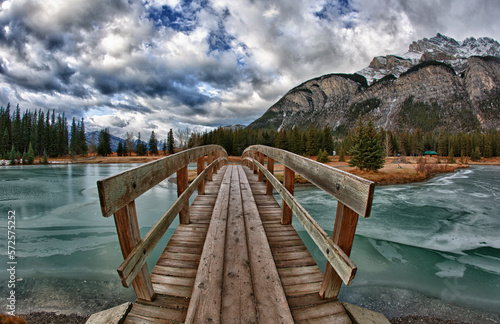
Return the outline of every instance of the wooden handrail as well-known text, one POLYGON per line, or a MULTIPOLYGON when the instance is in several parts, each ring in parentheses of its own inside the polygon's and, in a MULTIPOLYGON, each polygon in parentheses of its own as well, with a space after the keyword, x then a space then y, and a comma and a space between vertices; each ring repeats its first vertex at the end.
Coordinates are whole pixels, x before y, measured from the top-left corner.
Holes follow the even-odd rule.
MULTIPOLYGON (((140 166, 98 181, 97 183, 102 213, 104 217, 108 217, 156 185, 192 162, 196 161, 201 157, 216 151, 222 151, 226 157, 227 155, 226 151, 219 145, 209 145, 200 147, 189 149, 140 166)), ((212 162, 209 157, 209 164, 212 162)))
POLYGON ((370 181, 292 153, 287 151, 261 145, 255 145, 247 148, 243 154, 243 161, 249 163, 251 168, 259 169, 259 174, 264 174, 268 182, 266 194, 273 193, 269 189, 270 183, 283 198, 282 224, 291 224, 290 210, 294 213, 328 261, 323 281, 319 293, 322 298, 333 298, 338 296, 342 281, 347 285, 351 284, 357 269, 349 257, 355 233, 358 216, 368 217, 370 214, 374 191, 374 183, 370 181), (334 234, 332 239, 308 213, 293 196, 293 184, 295 172, 299 174, 315 185, 334 197, 338 200, 337 214, 335 219, 334 234), (274 161, 281 162, 284 166, 284 184, 280 183, 273 175, 274 161), (267 155, 269 171, 263 166, 263 158, 261 154, 267 155), (257 152, 259 160, 255 158, 257 152))
POLYGON ((243 156, 247 155, 251 152, 260 152, 276 161, 281 163, 306 179, 318 187, 331 195, 353 210, 359 215, 365 217, 369 217, 370 213, 374 190, 374 183, 370 181, 341 170, 329 166, 304 157, 284 150, 261 145, 253 145, 244 150, 243 156))
POLYGON ((172 222, 182 209, 192 194, 207 175, 208 171, 213 169, 216 164, 225 158, 220 158, 220 160, 215 160, 200 173, 197 177, 169 208, 137 244, 124 261, 117 269, 122 283, 125 287, 129 287, 142 267, 146 262, 146 260, 152 252, 172 222))
POLYGON ((104 217, 114 216, 120 244, 125 261, 117 269, 123 285, 128 288, 132 282, 138 299, 152 301, 155 297, 150 277, 146 264, 147 259, 178 213, 182 224, 189 224, 189 198, 196 189, 204 191, 204 180, 224 162, 227 162, 227 153, 220 145, 209 145, 187 150, 140 166, 116 175, 98 181, 97 183, 102 213, 104 217), (178 198, 167 211, 154 225, 142 239, 140 236, 135 207, 135 199, 177 171, 178 181, 178 198), (187 187, 187 164, 197 161, 197 178, 187 187), (204 168, 205 155, 208 155, 208 166, 204 168))

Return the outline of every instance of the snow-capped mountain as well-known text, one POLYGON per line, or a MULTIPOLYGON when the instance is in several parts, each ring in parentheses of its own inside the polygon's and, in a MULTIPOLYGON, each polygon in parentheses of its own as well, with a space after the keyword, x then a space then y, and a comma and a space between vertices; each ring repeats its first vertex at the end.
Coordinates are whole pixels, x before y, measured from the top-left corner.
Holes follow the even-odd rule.
POLYGON ((457 74, 461 74, 467 69, 467 58, 474 56, 491 56, 500 57, 500 45, 496 40, 486 37, 476 38, 470 37, 460 42, 439 33, 434 37, 429 39, 425 38, 414 42, 410 44, 408 52, 398 55, 379 56, 374 58, 369 66, 357 72, 365 77, 369 83, 378 80, 387 75, 393 74, 396 78, 413 66, 425 61, 440 61, 448 64, 452 66, 457 74))

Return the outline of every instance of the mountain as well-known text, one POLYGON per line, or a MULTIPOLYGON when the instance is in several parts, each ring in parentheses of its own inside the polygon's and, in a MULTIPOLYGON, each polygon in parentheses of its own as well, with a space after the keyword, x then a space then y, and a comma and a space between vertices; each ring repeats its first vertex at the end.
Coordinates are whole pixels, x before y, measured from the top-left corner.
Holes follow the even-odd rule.
MULTIPOLYGON (((94 145, 97 147, 99 144, 99 136, 100 132, 98 131, 94 131, 92 132, 86 132, 85 135, 88 147, 89 146, 94 145)), ((119 144, 121 142, 123 146, 125 144, 125 140, 118 137, 110 134, 110 145, 113 152, 116 152, 119 144)))
POLYGON ((346 132, 352 127, 360 114, 366 119, 371 118, 376 126, 391 130, 410 129, 434 130, 443 128, 452 131, 471 131, 477 129, 500 129, 500 43, 490 38, 468 38, 461 42, 437 33, 436 37, 420 40, 410 44, 408 52, 401 55, 391 55, 375 57, 369 66, 354 74, 330 74, 309 80, 292 89, 265 112, 263 116, 251 123, 248 127, 277 129, 297 127, 307 127, 312 124, 319 127, 328 126, 339 132, 346 132))

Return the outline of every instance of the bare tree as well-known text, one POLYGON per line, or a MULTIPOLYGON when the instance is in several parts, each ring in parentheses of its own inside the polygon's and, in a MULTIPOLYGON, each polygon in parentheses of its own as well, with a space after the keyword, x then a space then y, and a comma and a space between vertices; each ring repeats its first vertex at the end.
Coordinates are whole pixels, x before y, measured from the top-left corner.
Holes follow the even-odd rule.
POLYGON ((185 134, 183 130, 184 129, 178 128, 175 132, 176 138, 178 139, 179 143, 179 148, 182 150, 184 147, 185 134))
POLYGON ((133 142, 134 144, 133 137, 133 133, 127 132, 125 136, 126 147, 127 151, 127 155, 131 156, 133 151, 133 142))

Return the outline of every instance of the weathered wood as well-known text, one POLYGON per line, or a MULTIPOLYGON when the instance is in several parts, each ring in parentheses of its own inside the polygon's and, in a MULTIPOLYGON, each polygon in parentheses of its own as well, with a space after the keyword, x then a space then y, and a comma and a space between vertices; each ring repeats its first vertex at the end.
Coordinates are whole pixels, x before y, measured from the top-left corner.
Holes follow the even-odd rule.
POLYGON ((222 151, 225 157, 227 155, 221 146, 215 145, 208 145, 183 151, 129 170, 98 181, 97 183, 102 213, 106 217, 111 216, 113 213, 129 203, 183 167, 210 152, 218 151, 222 151))
POLYGON ((239 172, 233 172, 231 180, 230 194, 228 210, 226 241, 224 255, 224 273, 221 317, 222 323, 257 323, 257 318, 252 281, 245 229, 245 223, 243 213, 243 206, 240 185, 239 172))
POLYGON ((228 167, 225 173, 216 202, 204 246, 192 296, 185 322, 188 323, 202 323, 211 322, 220 323, 220 317, 223 275, 224 248, 226 233, 226 223, 228 210, 229 194, 229 190, 231 182, 231 176, 233 171, 232 167, 228 167))
POLYGON ((374 183, 370 181, 343 171, 312 160, 287 151, 261 145, 253 145, 244 150, 243 157, 258 151, 263 153, 267 156, 283 164, 294 171, 299 174, 355 211, 361 216, 368 217, 370 214, 374 190, 374 183))
MULTIPOLYGON (((197 175, 201 174, 202 170, 203 172, 205 161, 205 157, 203 156, 197 160, 197 175)), ((198 195, 204 195, 205 193, 205 180, 203 179, 200 183, 197 189, 198 191, 198 195)))
MULTIPOLYGON (((207 163, 210 164, 212 163, 214 159, 213 157, 213 153, 211 152, 208 153, 208 158, 207 163)), ((212 181, 213 177, 213 170, 209 170, 207 177, 208 182, 209 181, 212 181)))
MULTIPOLYGON (((344 252, 349 257, 351 250, 355 234, 358 218, 357 213, 340 202, 338 202, 337 211, 333 235, 333 240, 344 252)), ((321 298, 336 298, 341 288, 342 281, 338 274, 333 269, 330 264, 327 264, 323 281, 320 291, 321 298)))
MULTIPOLYGON (((272 158, 268 157, 267 158, 267 169, 270 173, 274 175, 274 161, 272 158)), ((266 181, 266 195, 272 195, 273 193, 273 186, 267 179, 266 181)))
POLYGON ((340 302, 333 303, 323 304, 313 307, 309 307, 294 309, 294 317, 296 321, 322 317, 329 315, 337 314, 341 313, 345 314, 344 308, 340 302))
POLYGON ((191 195, 208 172, 214 166, 215 162, 212 162, 188 187, 169 208, 165 213, 148 232, 137 244, 119 267, 118 272, 124 286, 128 287, 134 278, 145 263, 147 258, 152 252, 154 248, 177 215, 183 207, 188 202, 191 195))
POLYGON ((283 205, 286 204, 291 207, 293 212, 316 244, 325 257, 342 279, 346 285, 351 284, 357 269, 353 262, 349 258, 333 241, 328 235, 300 204, 296 200, 284 187, 277 179, 266 170, 264 166, 257 161, 253 160, 253 163, 261 170, 262 170, 267 179, 271 182, 276 190, 281 196, 283 200, 283 205))
MULTIPOLYGON (((258 158, 259 164, 260 162, 263 166, 264 164, 264 154, 259 152, 258 154, 258 158)), ((263 181, 263 174, 259 169, 258 174, 258 182, 263 181)))
MULTIPOLYGON (((114 217, 122 253, 125 259, 132 252, 137 243, 140 239, 140 233, 136 214, 135 201, 131 201, 126 206, 115 212, 114 217)), ((155 298, 155 294, 152 285, 150 276, 146 264, 143 264, 138 270, 133 285, 137 298, 150 301, 155 298)))
POLYGON ((258 318, 260 323, 292 323, 293 319, 290 310, 286 301, 286 297, 281 284, 278 272, 274 263, 271 251, 267 242, 266 236, 248 180, 242 168, 243 167, 239 167, 240 183, 245 221, 245 225, 248 242, 247 243, 251 267, 258 318))
MULTIPOLYGON (((179 198, 186 189, 187 189, 188 185, 188 173, 187 164, 186 166, 177 171, 177 190, 178 196, 179 198)), ((182 208, 179 214, 179 218, 180 224, 189 224, 189 201, 187 201, 182 208)))
MULTIPOLYGON (((287 167, 285 167, 284 172, 284 188, 293 196, 294 192, 295 174, 296 173, 287 167)), ((291 224, 292 220, 292 210, 290 206, 284 202, 282 207, 282 211, 281 224, 286 225, 287 225, 291 224)))

